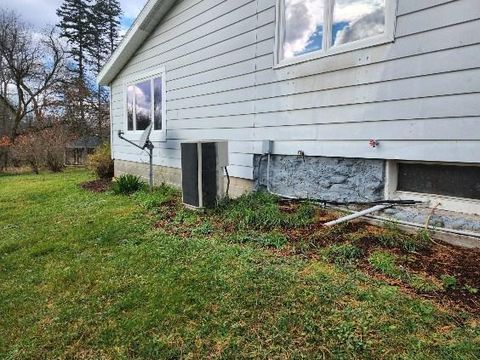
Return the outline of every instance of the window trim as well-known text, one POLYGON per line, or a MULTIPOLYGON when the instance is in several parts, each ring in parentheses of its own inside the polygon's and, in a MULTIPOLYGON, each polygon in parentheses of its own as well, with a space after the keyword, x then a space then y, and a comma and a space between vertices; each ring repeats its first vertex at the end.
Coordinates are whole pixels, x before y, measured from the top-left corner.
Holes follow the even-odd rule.
POLYGON ((395 33, 397 14, 397 4, 398 0, 385 0, 385 30, 384 34, 379 35, 337 46, 333 48, 330 46, 331 36, 331 26, 334 4, 334 0, 324 0, 327 4, 324 16, 324 26, 326 29, 323 41, 322 49, 309 53, 304 54, 288 59, 282 59, 281 52, 283 47, 283 43, 285 24, 285 0, 276 0, 276 22, 274 52, 274 69, 318 59, 332 56, 343 53, 394 42, 395 38, 395 33))
MULTIPOLYGON (((124 122, 124 132, 129 135, 132 140, 140 140, 143 130, 128 130, 128 87, 145 81, 150 81, 150 84, 152 92, 152 102, 151 107, 152 117, 152 121, 154 121, 154 79, 158 78, 162 78, 162 130, 157 130, 153 129, 149 138, 153 141, 166 141, 167 122, 166 101, 166 71, 165 67, 161 67, 139 74, 130 76, 125 79, 123 85, 124 112, 123 116, 124 122)), ((135 111, 134 114, 134 129, 136 126, 136 122, 135 111)))
POLYGON ((465 163, 428 162, 416 161, 404 161, 388 160, 386 166, 386 177, 384 198, 388 200, 413 200, 427 203, 428 207, 433 208, 456 212, 476 215, 480 215, 480 200, 475 199, 433 194, 404 191, 397 190, 398 186, 398 163, 421 164, 432 164, 456 166, 480 166, 479 164, 465 163))

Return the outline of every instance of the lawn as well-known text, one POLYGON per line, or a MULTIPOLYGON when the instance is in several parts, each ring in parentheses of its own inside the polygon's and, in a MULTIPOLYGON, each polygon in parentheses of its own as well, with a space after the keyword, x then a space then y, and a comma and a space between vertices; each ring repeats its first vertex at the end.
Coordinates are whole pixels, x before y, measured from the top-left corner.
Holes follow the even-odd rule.
MULTIPOLYGON (((447 306, 410 291, 400 284, 369 275, 359 267, 349 266, 360 250, 349 245, 321 248, 322 239, 311 243, 288 244, 288 237, 277 228, 289 229, 286 233, 299 231, 311 216, 312 209, 305 205, 280 215, 271 207, 255 210, 255 196, 223 205, 218 211, 204 215, 179 209, 177 192, 164 186, 152 194, 141 193, 126 197, 105 193, 95 194, 80 188, 79 184, 92 178, 87 172, 70 170, 60 174, 0 176, 0 359, 32 359, 55 358, 103 359, 310 358, 480 359, 480 323, 478 314, 447 306)), ((368 260, 374 266, 403 280, 406 273, 393 267, 389 254, 377 250, 368 260)))

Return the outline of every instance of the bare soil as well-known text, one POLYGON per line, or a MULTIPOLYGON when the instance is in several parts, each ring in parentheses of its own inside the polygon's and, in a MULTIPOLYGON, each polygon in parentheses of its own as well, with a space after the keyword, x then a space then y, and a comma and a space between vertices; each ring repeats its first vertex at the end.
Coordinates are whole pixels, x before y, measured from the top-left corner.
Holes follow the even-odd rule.
POLYGON ((98 180, 88 181, 80 184, 81 188, 96 193, 100 193, 108 191, 110 188, 112 180, 110 179, 96 179, 98 180))

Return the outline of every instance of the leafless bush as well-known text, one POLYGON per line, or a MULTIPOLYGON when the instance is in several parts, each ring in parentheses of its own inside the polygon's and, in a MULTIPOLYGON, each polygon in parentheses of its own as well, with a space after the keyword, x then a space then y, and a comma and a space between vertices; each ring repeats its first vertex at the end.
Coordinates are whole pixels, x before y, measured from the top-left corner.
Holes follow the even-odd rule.
POLYGON ((57 123, 43 129, 34 129, 17 137, 15 142, 12 147, 12 155, 21 163, 27 164, 31 167, 32 171, 38 174, 41 167, 45 167, 54 172, 61 172, 64 168, 64 157, 65 145, 72 138, 61 124, 57 123))

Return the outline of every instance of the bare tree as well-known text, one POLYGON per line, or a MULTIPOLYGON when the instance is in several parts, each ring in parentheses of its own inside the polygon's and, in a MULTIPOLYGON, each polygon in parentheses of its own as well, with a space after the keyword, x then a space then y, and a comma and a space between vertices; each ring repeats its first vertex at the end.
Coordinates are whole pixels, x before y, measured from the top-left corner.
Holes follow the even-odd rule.
POLYGON ((34 115, 35 121, 43 121, 45 112, 49 106, 49 95, 61 78, 60 74, 64 64, 64 48, 53 30, 43 33, 34 33, 24 24, 16 13, 0 9, 0 62, 2 66, 1 87, 13 101, 16 110, 13 123, 11 138, 13 142, 19 133, 19 128, 29 115, 34 115))

